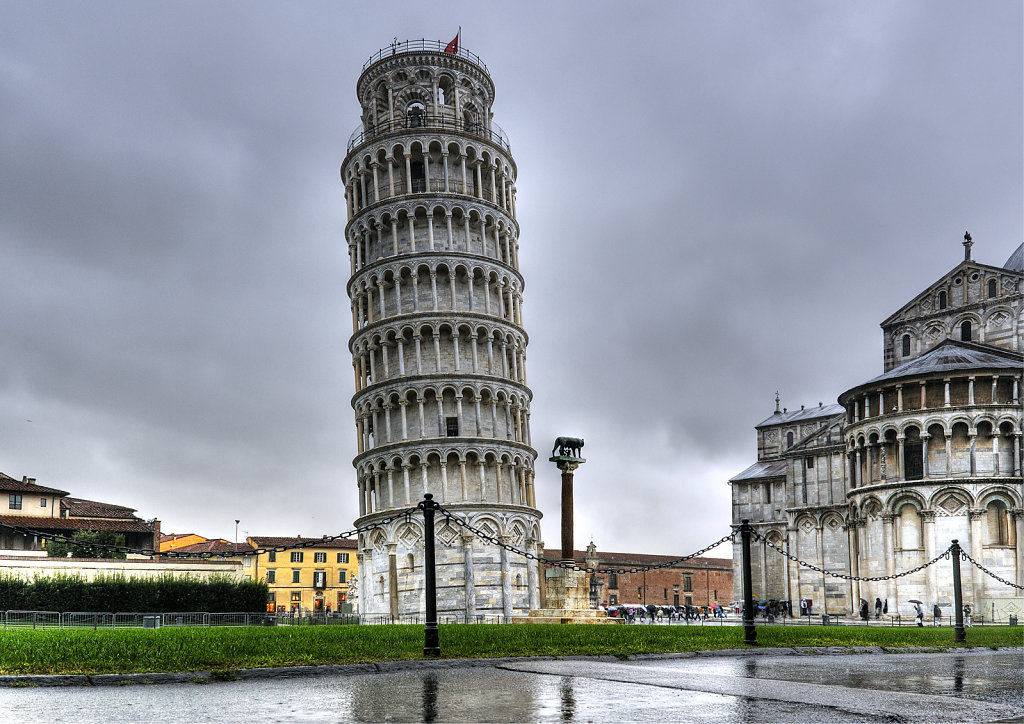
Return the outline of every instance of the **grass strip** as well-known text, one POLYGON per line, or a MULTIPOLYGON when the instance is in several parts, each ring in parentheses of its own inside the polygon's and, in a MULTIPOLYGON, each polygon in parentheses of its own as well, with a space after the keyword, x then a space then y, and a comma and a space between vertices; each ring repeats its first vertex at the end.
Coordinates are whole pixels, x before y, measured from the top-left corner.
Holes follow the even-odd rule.
MULTIPOLYGON (((92 630, 53 629, 0 631, 0 674, 82 674, 198 671, 300 665, 343 664, 422 659, 423 627, 412 625, 383 626, 200 628, 92 630)), ((443 625, 439 628, 443 658, 481 658, 519 656, 631 655, 649 653, 670 653, 743 647, 743 627, 538 625, 443 625)), ((910 628, 795 626, 758 626, 759 647, 844 646, 879 646, 887 648, 955 647, 953 628, 910 628)), ((978 627, 968 630, 968 647, 1024 646, 1024 629, 1008 627, 978 627)))

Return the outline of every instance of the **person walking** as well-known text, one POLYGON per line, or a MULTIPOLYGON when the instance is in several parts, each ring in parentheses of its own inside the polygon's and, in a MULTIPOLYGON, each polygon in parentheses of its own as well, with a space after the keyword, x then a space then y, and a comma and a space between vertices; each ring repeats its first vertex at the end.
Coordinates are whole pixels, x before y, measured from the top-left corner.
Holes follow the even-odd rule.
POLYGON ((866 599, 860 598, 860 616, 862 620, 866 623, 869 618, 869 605, 866 599))
POLYGON ((923 627, 924 612, 921 603, 915 604, 915 610, 918 627, 923 627))
POLYGON ((883 605, 881 599, 877 596, 874 604, 875 618, 879 619, 883 611, 883 605))
POLYGON ((936 626, 942 626, 942 612, 940 607, 937 602, 933 606, 933 624, 936 626))
POLYGON ((972 607, 970 603, 968 603, 963 606, 964 620, 966 627, 973 627, 972 607))

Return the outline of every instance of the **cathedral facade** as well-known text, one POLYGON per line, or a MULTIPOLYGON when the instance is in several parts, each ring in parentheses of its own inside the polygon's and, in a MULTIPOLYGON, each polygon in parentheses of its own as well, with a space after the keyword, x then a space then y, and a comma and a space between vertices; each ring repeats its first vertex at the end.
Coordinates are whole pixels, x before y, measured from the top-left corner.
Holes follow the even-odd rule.
MULTIPOLYGON (((748 518, 758 533, 793 556, 831 572, 861 577, 887 576, 919 567, 946 549, 954 538, 972 558, 1003 579, 1024 586, 1024 491, 1022 487, 1022 453, 1024 349, 1024 244, 1001 267, 981 264, 971 259, 971 238, 966 234, 964 260, 883 322, 883 374, 840 394, 836 404, 795 411, 779 409, 757 426, 758 461, 731 480, 734 526, 748 518)), ((949 562, 943 561, 910 575, 878 582, 838 579, 789 561, 761 541, 752 545, 753 589, 761 600, 811 601, 813 613, 851 614, 857 610, 861 599, 885 602, 888 612, 912 615, 911 599, 939 605, 951 616, 952 584, 949 562)), ((1024 594, 968 565, 962 566, 964 596, 981 615, 1006 616, 1024 611, 1024 594)), ((736 595, 741 592, 739 545, 734 549, 736 595)))

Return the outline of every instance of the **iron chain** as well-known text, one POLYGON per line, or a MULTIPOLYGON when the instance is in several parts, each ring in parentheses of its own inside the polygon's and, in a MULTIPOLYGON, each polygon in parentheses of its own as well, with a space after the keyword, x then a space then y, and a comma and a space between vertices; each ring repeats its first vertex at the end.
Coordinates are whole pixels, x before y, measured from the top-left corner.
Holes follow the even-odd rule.
POLYGON ((788 553, 770 541, 765 537, 755 532, 751 532, 752 537, 761 541, 768 547, 790 560, 802 566, 832 577, 853 581, 865 581, 874 582, 900 578, 914 574, 934 564, 944 558, 949 558, 952 545, 929 561, 912 569, 891 575, 870 577, 856 576, 834 572, 800 559, 788 553))
POLYGON ((961 558, 971 563, 977 568, 989 576, 1003 584, 1019 590, 1024 590, 1024 585, 1018 585, 1002 578, 987 568, 982 564, 976 561, 961 548, 961 558))
POLYGON ((564 561, 548 559, 543 556, 538 555, 500 541, 498 538, 474 526, 457 514, 443 507, 438 509, 446 518, 449 522, 453 520, 460 526, 489 542, 508 551, 551 566, 568 570, 573 570, 590 574, 604 573, 618 574, 635 573, 666 568, 699 556, 724 542, 732 540, 736 533, 732 532, 711 544, 691 554, 662 563, 648 566, 625 568, 599 568, 580 566, 573 561, 564 561))
POLYGON ((339 534, 306 540, 292 545, 264 547, 245 550, 215 552, 158 551, 150 548, 136 548, 107 544, 98 544, 84 543, 65 536, 51 534, 43 531, 0 523, 0 529, 6 529, 23 535, 43 538, 47 540, 79 546, 101 551, 113 551, 153 557, 158 556, 173 559, 199 559, 230 558, 238 556, 257 555, 273 552, 281 552, 323 545, 341 539, 348 539, 360 533, 369 531, 380 525, 388 523, 417 511, 416 507, 400 511, 387 518, 373 522, 339 534))

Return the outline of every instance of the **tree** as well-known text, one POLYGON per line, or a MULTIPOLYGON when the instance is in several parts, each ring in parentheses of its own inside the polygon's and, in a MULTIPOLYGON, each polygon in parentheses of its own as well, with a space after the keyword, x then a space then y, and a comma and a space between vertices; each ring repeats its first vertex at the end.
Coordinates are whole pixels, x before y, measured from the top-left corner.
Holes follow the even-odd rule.
POLYGON ((68 544, 64 541, 59 541, 48 539, 45 543, 45 549, 48 557, 67 558, 69 550, 68 544))
POLYGON ((73 558, 111 558, 122 559, 126 558, 126 552, 124 551, 100 547, 101 546, 125 546, 125 535, 107 531, 82 530, 75 533, 71 538, 70 551, 73 558))

